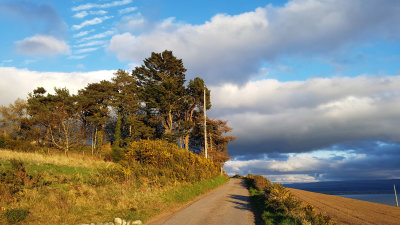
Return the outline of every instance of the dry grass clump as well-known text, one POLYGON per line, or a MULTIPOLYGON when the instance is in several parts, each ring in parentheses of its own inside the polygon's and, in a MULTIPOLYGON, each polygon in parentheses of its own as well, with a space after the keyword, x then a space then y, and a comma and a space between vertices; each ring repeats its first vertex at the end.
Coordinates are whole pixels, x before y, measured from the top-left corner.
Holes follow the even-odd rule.
POLYGON ((105 162, 105 161, 94 156, 86 155, 86 156, 79 154, 69 154, 67 157, 63 154, 45 154, 30 152, 20 152, 3 149, 0 149, 0 161, 4 161, 17 160, 28 163, 32 163, 37 165, 46 164, 59 165, 63 165, 73 167, 96 168, 108 167, 115 163, 109 162, 105 162))

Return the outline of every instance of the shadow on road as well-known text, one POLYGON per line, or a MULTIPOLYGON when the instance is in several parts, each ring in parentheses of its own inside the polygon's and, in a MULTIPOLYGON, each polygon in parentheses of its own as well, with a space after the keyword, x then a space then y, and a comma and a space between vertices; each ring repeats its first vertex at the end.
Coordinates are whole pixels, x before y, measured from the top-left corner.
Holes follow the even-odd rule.
POLYGON ((230 195, 230 198, 235 200, 229 200, 229 202, 236 204, 235 208, 242 210, 251 210, 249 203, 249 199, 248 196, 238 195, 230 195))
MULTIPOLYGON (((263 225, 265 224, 261 218, 261 214, 257 212, 260 211, 256 209, 251 205, 249 196, 235 195, 231 195, 231 198, 234 199, 232 202, 239 205, 236 207, 243 207, 238 209, 248 210, 252 212, 254 216, 254 224, 257 225, 263 225), (237 201, 242 201, 240 202, 237 201)), ((247 185, 244 179, 241 180, 241 185, 248 189, 247 185)))

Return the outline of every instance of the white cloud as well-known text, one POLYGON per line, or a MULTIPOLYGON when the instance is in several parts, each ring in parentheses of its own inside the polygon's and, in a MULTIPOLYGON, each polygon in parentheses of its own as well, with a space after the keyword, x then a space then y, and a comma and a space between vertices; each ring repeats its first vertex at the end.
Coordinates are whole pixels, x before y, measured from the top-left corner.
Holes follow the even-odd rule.
POLYGON ((400 76, 375 77, 371 76, 361 76, 353 78, 343 77, 310 79, 305 81, 281 82, 269 79, 249 82, 242 86, 227 84, 219 86, 211 86, 213 108, 209 115, 226 119, 234 129, 232 134, 238 137, 237 141, 231 145, 231 153, 238 155, 242 154, 276 152, 304 152, 331 146, 338 143, 345 143, 351 141, 376 140, 400 142, 400 131, 397 126, 398 115, 400 115, 400 76))
POLYGON ((103 10, 99 10, 95 11, 89 11, 89 14, 92 15, 103 15, 107 14, 107 11, 103 10))
POLYGON ((72 55, 67 58, 69 59, 82 59, 87 57, 89 55, 72 55))
POLYGON ((120 15, 121 14, 124 14, 132 12, 137 10, 137 7, 128 7, 123 9, 122 9, 118 11, 120 15))
POLYGON ((114 32, 110 30, 111 31, 107 31, 102 33, 97 34, 87 37, 83 38, 77 42, 82 42, 91 40, 95 39, 99 39, 104 38, 108 36, 110 36, 114 34, 114 32))
POLYGON ((96 11, 85 11, 77 12, 77 13, 73 15, 73 17, 78 18, 80 19, 85 17, 89 15, 102 15, 107 14, 107 11, 103 10, 100 10, 96 11))
POLYGON ((103 17, 97 17, 93 19, 89 20, 87 20, 78 25, 73 25, 72 28, 74 30, 79 30, 87 26, 99 24, 113 17, 111 16, 105 16, 103 17))
POLYGON ((18 41, 15 42, 18 53, 19 52, 23 54, 29 55, 40 56, 45 55, 45 56, 61 54, 70 54, 70 47, 65 43, 67 42, 56 39, 55 37, 43 35, 34 35, 36 36, 25 38, 24 40, 18 41))
POLYGON ((82 37, 88 35, 88 34, 93 32, 94 31, 96 30, 92 29, 87 31, 82 31, 78 33, 73 36, 75 38, 82 37))
POLYGON ((26 99, 28 92, 32 92, 37 87, 43 87, 48 91, 52 91, 56 87, 60 88, 65 87, 69 89, 73 93, 77 93, 78 90, 85 87, 89 83, 97 82, 104 79, 109 80, 115 71, 110 70, 106 70, 87 72, 57 73, 59 72, 42 72, 32 71, 25 69, 19 69, 12 67, 0 67, 0 73, 2 77, 2 82, 0 82, 0 105, 8 105, 18 98, 26 99))
POLYGON ((133 16, 126 16, 121 19, 121 22, 117 23, 116 27, 121 31, 137 31, 139 27, 140 28, 144 27, 144 26, 146 23, 147 22, 140 13, 137 14, 133 16))
POLYGON ((83 18, 87 16, 88 15, 90 14, 86 11, 82 11, 80 12, 79 12, 73 15, 73 17, 78 18, 83 18))
POLYGON ((103 45, 107 42, 102 40, 96 40, 98 41, 93 41, 89 42, 76 45, 73 46, 79 48, 83 47, 86 47, 98 45, 103 45))
POLYGON ((83 49, 79 49, 73 52, 76 54, 79 54, 91 52, 96 50, 99 48, 85 48, 83 49))
POLYGON ((107 3, 102 4, 90 3, 85 4, 77 6, 72 8, 72 11, 89 10, 87 9, 98 8, 107 8, 129 4, 133 1, 131 0, 122 0, 118 1, 115 1, 107 3))
POLYGON ((288 54, 294 55, 315 54, 327 55, 347 45, 376 37, 384 37, 395 34, 399 34, 400 29, 397 25, 400 20, 399 1, 393 1, 389 4, 384 4, 376 0, 367 1, 357 0, 352 1, 342 0, 337 1, 329 0, 325 1, 317 0, 293 0, 281 7, 268 6, 237 15, 218 14, 203 24, 196 25, 177 23, 171 18, 153 26, 152 30, 137 35, 126 33, 115 35, 111 40, 109 48, 122 60, 140 61, 144 58, 149 57, 149 52, 160 52, 166 49, 173 50, 176 56, 183 59, 190 76, 199 75, 204 76, 207 82, 219 83, 226 82, 245 83, 259 68, 260 63, 273 60, 280 56, 288 54))
POLYGON ((12 63, 14 61, 11 59, 6 59, 8 60, 3 60, 0 62, 0 66, 4 66, 4 65, 12 63))

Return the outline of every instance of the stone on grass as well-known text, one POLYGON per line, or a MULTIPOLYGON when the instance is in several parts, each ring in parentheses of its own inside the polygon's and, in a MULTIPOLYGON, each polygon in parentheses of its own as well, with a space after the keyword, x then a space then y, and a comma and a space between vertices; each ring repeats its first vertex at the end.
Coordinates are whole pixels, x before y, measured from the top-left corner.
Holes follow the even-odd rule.
POLYGON ((115 218, 114 221, 115 225, 122 225, 122 219, 120 218, 115 218))
POLYGON ((131 225, 142 225, 143 224, 141 220, 134 220, 136 221, 132 221, 131 225))

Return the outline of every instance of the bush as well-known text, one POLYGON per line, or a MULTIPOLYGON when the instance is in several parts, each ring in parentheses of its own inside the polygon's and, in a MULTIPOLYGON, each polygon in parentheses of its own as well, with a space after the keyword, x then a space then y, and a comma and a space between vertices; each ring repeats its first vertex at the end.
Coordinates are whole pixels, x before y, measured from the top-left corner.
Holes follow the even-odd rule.
POLYGON ((12 224, 23 221, 28 216, 29 212, 29 210, 21 209, 10 209, 6 211, 5 215, 8 222, 12 224))
POLYGON ((330 217, 315 213, 313 206, 308 204, 304 207, 301 206, 302 202, 296 198, 284 187, 280 184, 275 183, 273 184, 268 180, 262 176, 258 176, 248 175, 245 179, 249 187, 252 203, 258 211, 265 224, 301 224, 304 220, 307 224, 320 225, 329 225, 333 223, 330 217))
POLYGON ((220 168, 211 161, 201 156, 177 147, 176 144, 161 140, 141 140, 134 142, 123 151, 123 160, 120 162, 126 170, 131 172, 130 176, 138 176, 136 171, 141 170, 142 175, 152 180, 161 178, 174 182, 195 182, 220 175, 220 168))
POLYGON ((254 184, 255 188, 257 188, 259 190, 263 190, 270 187, 271 186, 271 182, 269 180, 262 176, 256 175, 255 177, 254 175, 253 181, 254 179, 254 184))
POLYGON ((6 142, 6 138, 2 136, 0 136, 0 148, 8 148, 8 146, 6 142))
POLYGON ((112 161, 117 162, 119 162, 122 158, 123 154, 122 156, 122 149, 117 147, 114 147, 113 149, 112 147, 112 151, 111 155, 112 161))

